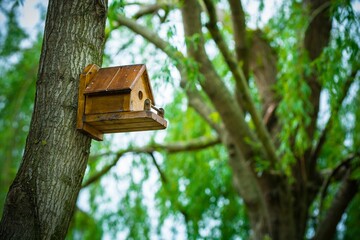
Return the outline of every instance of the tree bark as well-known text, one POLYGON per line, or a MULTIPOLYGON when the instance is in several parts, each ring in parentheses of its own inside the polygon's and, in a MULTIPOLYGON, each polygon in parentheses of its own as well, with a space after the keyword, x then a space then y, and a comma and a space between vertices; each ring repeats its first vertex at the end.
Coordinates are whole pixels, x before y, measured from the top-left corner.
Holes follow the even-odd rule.
POLYGON ((351 171, 348 171, 341 184, 332 202, 332 204, 328 210, 325 218, 321 222, 313 239, 316 240, 320 240, 333 239, 335 235, 337 226, 340 221, 343 214, 350 203, 357 193, 358 191, 358 184, 356 180, 351 180, 349 176, 351 171))
MULTIPOLYGON (((312 61, 319 57, 323 50, 328 44, 330 37, 330 33, 332 26, 331 18, 330 13, 330 0, 305 0, 304 5, 310 9, 310 22, 308 27, 305 33, 304 45, 310 59, 312 61)), ((312 105, 312 111, 310 115, 311 122, 307 129, 307 132, 310 139, 314 136, 314 134, 316 127, 316 123, 319 110, 320 93, 322 87, 320 83, 317 75, 312 68, 312 73, 310 77, 308 77, 307 82, 311 90, 310 101, 312 105)))
POLYGON ((91 63, 101 64, 104 42, 104 32, 107 7, 103 1, 80 0, 74 1, 60 1, 50 0, 47 15, 37 83, 35 105, 22 163, 14 181, 8 193, 0 226, 0 239, 64 239, 70 222, 87 163, 91 139, 76 130, 76 121, 78 82, 79 75, 84 67, 91 63))

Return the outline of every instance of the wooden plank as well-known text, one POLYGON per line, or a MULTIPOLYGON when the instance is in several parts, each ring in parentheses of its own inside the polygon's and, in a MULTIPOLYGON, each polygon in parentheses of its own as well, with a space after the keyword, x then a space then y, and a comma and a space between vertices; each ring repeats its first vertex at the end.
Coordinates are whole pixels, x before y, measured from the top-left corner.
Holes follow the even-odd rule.
POLYGON ((100 141, 104 140, 103 139, 103 132, 102 132, 88 124, 85 123, 83 126, 83 129, 80 130, 84 132, 84 133, 88 135, 95 140, 100 141))
POLYGON ((111 133, 120 133, 131 132, 148 131, 161 130, 165 128, 151 127, 135 127, 137 128, 133 127, 135 128, 119 129, 106 130, 104 133, 108 134, 111 133))
POLYGON ((83 129, 83 117, 85 110, 85 98, 84 91, 86 87, 89 83, 91 79, 96 73, 100 68, 95 64, 91 64, 86 67, 85 67, 83 71, 80 75, 79 87, 78 96, 78 101, 77 120, 77 129, 83 129))
POLYGON ((98 127, 96 128, 105 133, 110 132, 129 132, 136 129, 141 129, 145 130, 147 129, 151 130, 158 129, 165 129, 165 126, 153 120, 152 121, 136 123, 116 124, 118 123, 104 125, 96 126, 98 127))
POLYGON ((113 79, 109 85, 107 87, 107 91, 117 91, 125 89, 133 89, 134 84, 136 83, 141 76, 145 69, 145 67, 142 63, 138 65, 132 65, 120 66, 119 68, 119 72, 115 75, 114 75, 113 79))
POLYGON ((102 120, 112 120, 127 119, 146 118, 152 118, 154 113, 153 112, 145 111, 128 111, 126 112, 116 112, 100 114, 92 114, 86 115, 86 122, 90 122, 102 120))
POLYGON ((85 122, 91 125, 101 131, 105 133, 125 132, 138 131, 150 130, 165 129, 167 126, 167 122, 161 117, 154 113, 150 111, 139 111, 135 112, 123 112, 119 113, 97 114, 85 115, 85 122))
POLYGON ((145 80, 144 75, 141 76, 141 77, 136 83, 133 88, 131 92, 131 107, 133 107, 129 110, 136 111, 143 111, 144 109, 144 103, 145 99, 151 99, 149 100, 153 101, 153 96, 152 96, 148 86, 149 85, 145 80))
POLYGON ((166 120, 159 116, 155 113, 151 111, 135 111, 131 112, 118 112, 110 113, 98 114, 94 114, 86 115, 85 118, 85 122, 92 123, 92 122, 111 121, 115 121, 125 120, 125 122, 138 121, 138 119, 147 119, 147 118, 156 120, 158 122, 165 124, 167 124, 166 120))
POLYGON ((103 120, 88 122, 95 126, 105 125, 118 124, 136 123, 151 122, 155 120, 152 118, 135 118, 133 119, 119 119, 103 120))
POLYGON ((123 94, 119 93, 118 94, 104 95, 97 95, 91 96, 87 95, 86 98, 85 114, 96 114, 114 112, 119 112, 128 111, 130 108, 130 94, 123 93, 123 94))
POLYGON ((84 92, 86 94, 90 94, 95 93, 102 92, 107 90, 107 88, 120 69, 119 67, 112 67, 108 68, 101 68, 86 88, 84 92))
POLYGON ((138 81, 138 80, 146 69, 145 64, 138 64, 136 65, 117 66, 115 67, 101 68, 91 82, 87 87, 84 92, 86 95, 97 94, 105 92, 121 92, 126 91, 130 92, 133 87, 134 83, 138 81))

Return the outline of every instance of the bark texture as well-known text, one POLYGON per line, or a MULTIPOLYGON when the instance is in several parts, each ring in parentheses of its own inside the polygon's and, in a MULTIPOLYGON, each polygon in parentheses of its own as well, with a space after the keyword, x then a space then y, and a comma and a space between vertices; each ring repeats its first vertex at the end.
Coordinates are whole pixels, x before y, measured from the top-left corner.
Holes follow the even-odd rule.
POLYGON ((355 180, 349 180, 349 171, 344 178, 334 198, 333 202, 326 215, 322 222, 320 224, 324 227, 318 228, 318 229, 315 235, 314 240, 322 240, 331 239, 335 236, 336 230, 337 225, 341 219, 343 213, 346 209, 350 202, 357 193, 358 191, 358 185, 355 180))
POLYGON ((37 83, 35 105, 29 133, 22 162, 16 177, 8 193, 0 226, 0 239, 65 239, 85 170, 89 154, 91 139, 76 130, 77 95, 79 75, 84 67, 92 62, 101 65, 106 13, 106 5, 101 1, 84 0, 68 1, 62 1, 50 0, 47 15, 37 83))

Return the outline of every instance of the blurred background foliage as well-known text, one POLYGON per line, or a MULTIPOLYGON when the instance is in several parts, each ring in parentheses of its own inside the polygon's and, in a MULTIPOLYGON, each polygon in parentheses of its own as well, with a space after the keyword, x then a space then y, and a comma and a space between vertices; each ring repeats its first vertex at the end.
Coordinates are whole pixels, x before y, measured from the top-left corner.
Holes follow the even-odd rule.
POLYGON ((8 4, 2 3, 1 8, 2 17, 6 20, 2 24, 2 29, 0 33, 0 80, 0 127, 1 131, 0 138, 1 173, 0 204, 2 209, 7 191, 17 171, 21 159, 31 117, 35 93, 35 87, 39 57, 41 48, 41 33, 36 34, 36 40, 29 42, 27 33, 20 26, 18 21, 19 19, 18 9, 19 5, 15 3, 8 4), (26 47, 23 43, 27 41, 26 47))
MULTIPOLYGON (((103 143, 93 142, 91 155, 74 217, 68 235, 68 239, 161 239, 162 235, 169 239, 248 239, 250 232, 249 221, 241 199, 232 186, 232 174, 224 146, 217 144, 196 151, 173 152, 161 147, 158 143, 183 143, 196 139, 212 139, 216 137, 213 131, 188 104, 183 90, 179 88, 179 77, 172 64, 164 54, 125 28, 118 28, 108 21, 107 28, 108 39, 104 59, 104 66, 137 63, 146 63, 153 82, 157 104, 165 107, 166 117, 170 122, 166 132, 108 135, 103 143)), ((319 168, 327 172, 336 167, 339 155, 344 156, 360 150, 360 115, 359 76, 353 85, 349 96, 340 96, 350 70, 360 68, 359 48, 360 38, 359 9, 354 12, 350 1, 334 1, 333 5, 342 4, 342 9, 332 12, 335 16, 331 42, 319 59, 310 64, 305 53, 298 55, 298 38, 303 32, 307 22, 296 1, 286 1, 278 5, 278 12, 265 24, 261 24, 261 15, 264 11, 264 1, 259 1, 258 15, 254 17, 247 15, 247 21, 255 20, 255 27, 262 26, 273 47, 279 56, 279 95, 283 97, 278 113, 286 127, 281 136, 282 143, 280 150, 284 156, 284 170, 288 167, 294 157, 286 140, 295 128, 299 133, 295 151, 302 152, 311 141, 301 134, 301 129, 307 126, 307 102, 309 91, 299 79, 303 73, 298 67, 313 64, 323 73, 322 80, 324 86, 322 115, 326 119, 333 110, 337 112, 320 163, 319 168), (339 97, 346 98, 341 109, 336 104, 339 97)), ((1 9, 0 54, 0 171, 0 214, 9 187, 20 163, 32 113, 42 33, 41 24, 30 32, 19 24, 24 8, 23 1, 0 1, 1 9)), ((175 12, 172 19, 160 25, 160 20, 149 16, 141 19, 142 24, 156 31, 181 51, 185 47, 179 26, 179 13, 175 12)), ((358 195, 352 203, 338 228, 337 239, 356 239, 360 234, 360 199, 358 195)), ((234 85, 233 79, 228 75, 228 70, 216 51, 212 61, 218 68, 220 74, 230 87, 234 85)), ((311 237, 320 209, 320 196, 313 206, 307 234, 311 237)), ((124 11, 126 2, 113 0, 109 8, 109 19, 124 11)), ((322 204, 325 209, 335 193, 335 186, 326 190, 330 193, 322 204)), ((232 30, 225 25, 223 31, 225 38, 232 30)), ((229 14, 223 11, 223 20, 229 19, 229 14)), ((360 179, 360 172, 356 171, 353 178, 360 179)), ((44 16, 44 6, 39 8, 40 15, 44 16)), ((326 120, 318 122, 320 130, 326 120)), ((257 95, 256 89, 252 88, 254 99, 257 95)), ((212 117, 215 121, 218 117, 215 112, 212 117)))

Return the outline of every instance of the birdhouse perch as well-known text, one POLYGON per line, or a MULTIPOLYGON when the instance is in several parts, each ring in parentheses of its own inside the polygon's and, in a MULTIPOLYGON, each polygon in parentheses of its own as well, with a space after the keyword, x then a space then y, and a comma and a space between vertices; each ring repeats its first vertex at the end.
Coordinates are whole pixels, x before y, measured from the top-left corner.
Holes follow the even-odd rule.
POLYGON ((94 64, 90 64, 85 68, 80 76, 78 103, 77 128, 90 136, 94 139, 101 141, 104 133, 112 133, 165 129, 168 123, 164 119, 164 109, 153 106, 155 103, 145 64, 123 66, 104 68, 100 68, 94 64))

